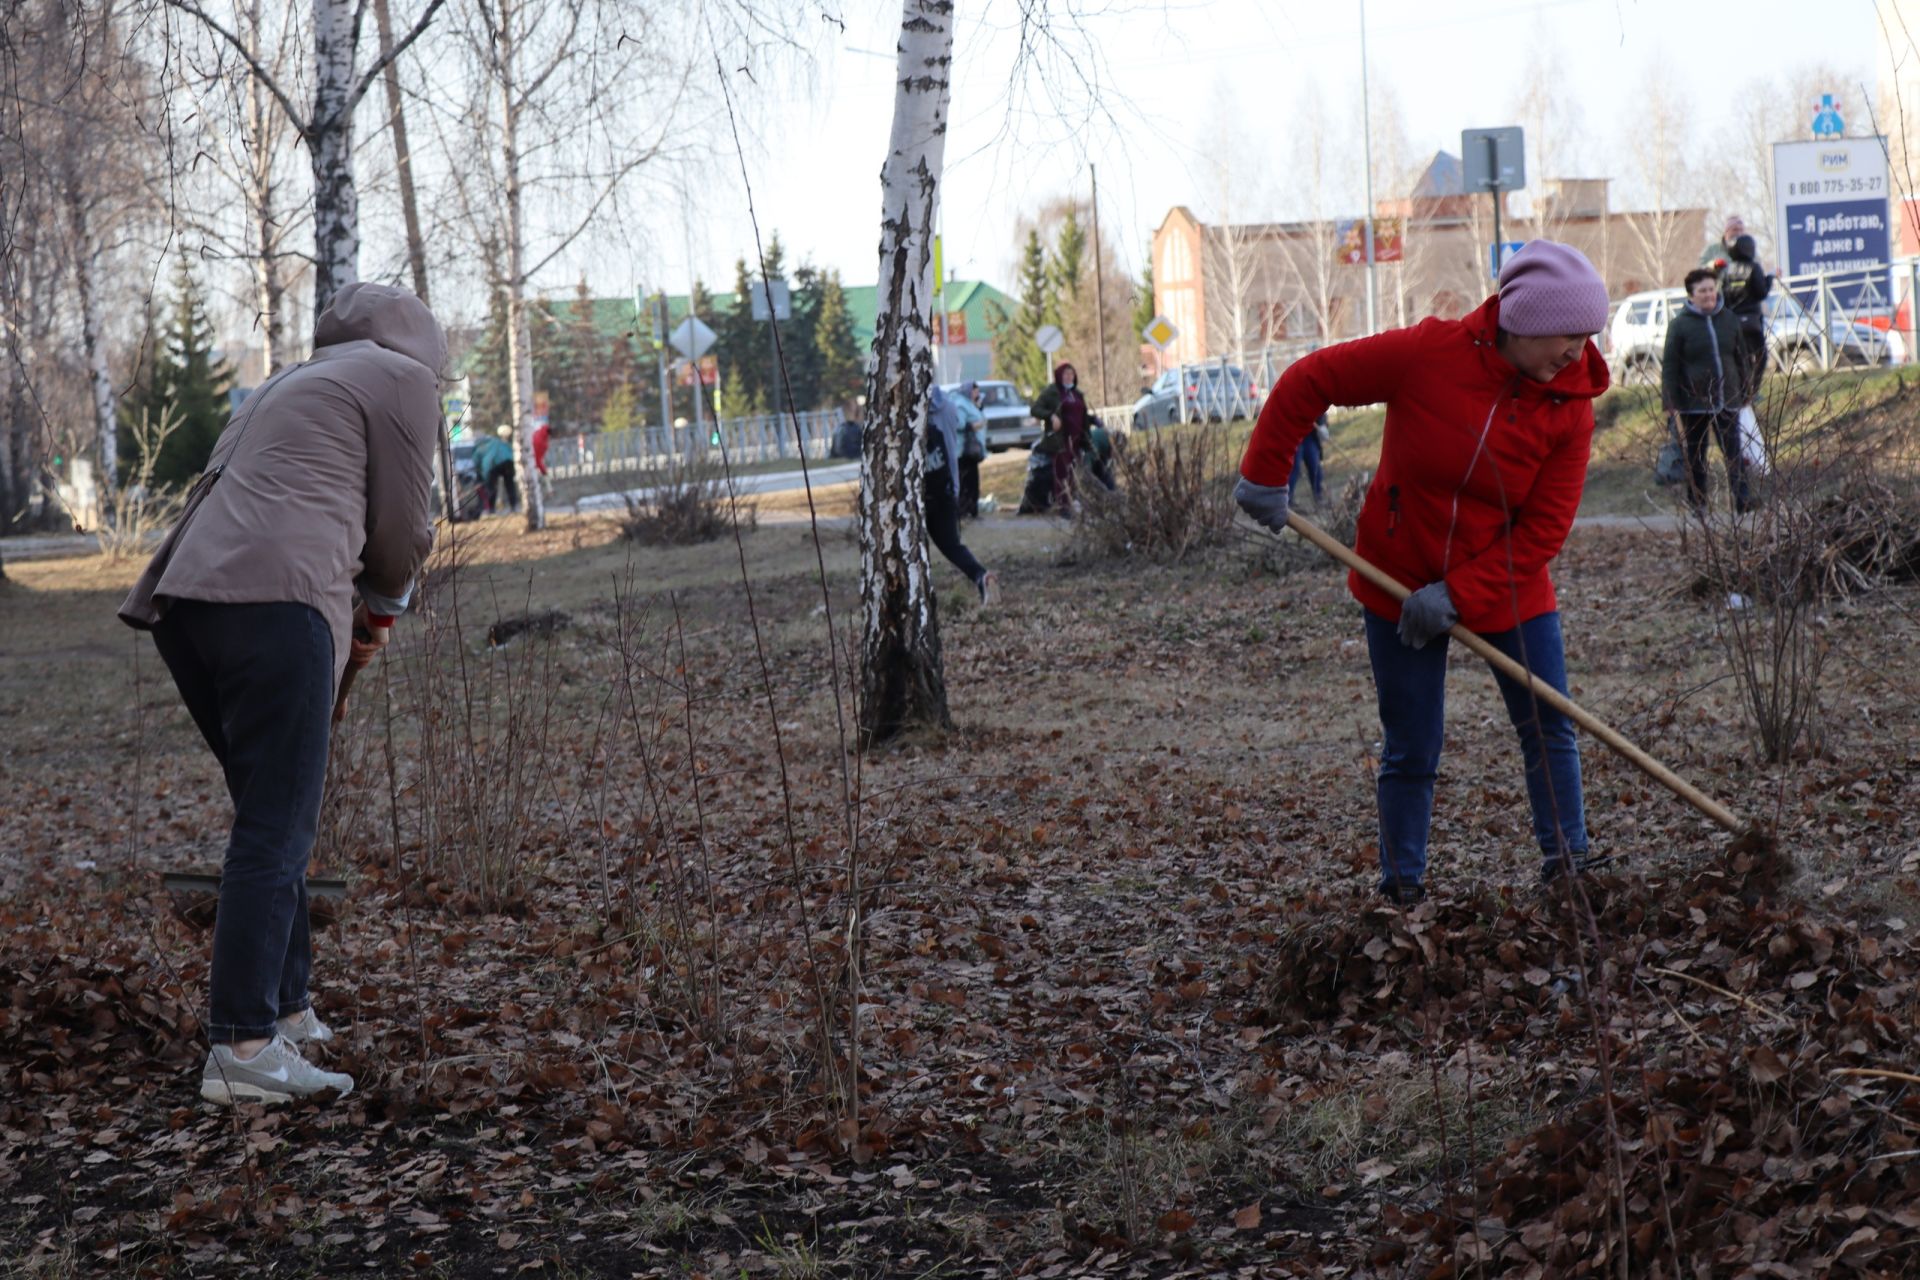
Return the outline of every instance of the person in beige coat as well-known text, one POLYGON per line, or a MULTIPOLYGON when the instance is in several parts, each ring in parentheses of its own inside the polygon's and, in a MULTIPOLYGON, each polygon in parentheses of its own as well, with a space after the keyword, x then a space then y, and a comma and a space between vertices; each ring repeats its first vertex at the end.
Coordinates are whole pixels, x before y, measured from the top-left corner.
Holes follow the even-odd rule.
POLYGON ((446 362, 446 337, 420 299, 398 287, 356 282, 337 292, 316 323, 313 357, 273 376, 246 399, 221 436, 181 516, 119 610, 128 625, 150 631, 193 720, 222 766, 235 812, 223 867, 210 973, 210 1052, 202 1077, 202 1095, 212 1101, 279 1100, 352 1088, 352 1078, 308 1064, 301 1046, 334 1038, 312 1009, 305 872, 318 824, 333 707, 347 666, 364 667, 378 653, 407 604, 433 536, 429 489, 440 426, 439 382, 446 362))

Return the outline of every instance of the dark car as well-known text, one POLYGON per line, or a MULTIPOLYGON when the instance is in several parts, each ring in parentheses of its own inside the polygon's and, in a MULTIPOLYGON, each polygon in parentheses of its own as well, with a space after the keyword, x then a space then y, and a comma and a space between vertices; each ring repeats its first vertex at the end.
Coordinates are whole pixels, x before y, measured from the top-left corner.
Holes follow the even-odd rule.
POLYGON ((1244 370, 1237 366, 1188 364, 1164 371, 1132 407, 1130 424, 1133 429, 1146 429, 1181 423, 1201 421, 1218 422, 1255 416, 1260 395, 1244 370))

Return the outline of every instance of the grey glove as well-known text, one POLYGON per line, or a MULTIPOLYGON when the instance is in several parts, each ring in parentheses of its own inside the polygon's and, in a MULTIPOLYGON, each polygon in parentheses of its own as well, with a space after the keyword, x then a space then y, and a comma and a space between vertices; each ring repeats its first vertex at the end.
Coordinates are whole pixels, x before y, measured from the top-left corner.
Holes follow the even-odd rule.
POLYGON ((1433 639, 1448 632, 1460 619, 1444 582, 1434 582, 1412 593, 1403 603, 1397 634, 1403 643, 1419 650, 1433 639))
POLYGON ((1234 492, 1235 501, 1257 523, 1277 533, 1287 528, 1290 492, 1287 486, 1270 487, 1256 484, 1242 477, 1237 482, 1234 492))

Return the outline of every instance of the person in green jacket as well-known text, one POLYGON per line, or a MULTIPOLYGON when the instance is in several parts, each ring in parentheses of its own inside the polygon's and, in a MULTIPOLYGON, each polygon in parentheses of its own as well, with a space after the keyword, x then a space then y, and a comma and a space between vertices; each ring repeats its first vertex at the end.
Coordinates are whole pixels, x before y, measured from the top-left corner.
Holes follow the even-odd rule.
POLYGON ((490 511, 499 509, 502 487, 510 510, 518 511, 519 499, 511 441, 512 428, 504 424, 499 426, 494 437, 483 437, 476 442, 473 455, 473 464, 486 508, 490 511))
POLYGON ((1745 512, 1754 507, 1739 441, 1739 412, 1743 402, 1744 368, 1738 322, 1719 297, 1717 271, 1703 266, 1689 272, 1684 281, 1689 300, 1668 326, 1662 360, 1662 402, 1664 411, 1680 422, 1688 470, 1688 501, 1696 514, 1704 514, 1707 507, 1707 444, 1709 433, 1718 440, 1726 465, 1736 511, 1745 512))

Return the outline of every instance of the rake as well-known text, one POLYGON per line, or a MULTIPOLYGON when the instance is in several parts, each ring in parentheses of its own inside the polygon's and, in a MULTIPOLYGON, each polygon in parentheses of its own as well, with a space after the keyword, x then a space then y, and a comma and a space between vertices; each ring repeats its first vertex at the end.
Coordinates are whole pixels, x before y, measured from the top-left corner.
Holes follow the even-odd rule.
MULTIPOLYGON (((1456 623, 1448 634, 1497 669, 1525 687, 1541 702, 1562 713, 1648 777, 1657 782, 1755 851, 1772 846, 1771 835, 1699 790, 1598 717, 1584 709, 1477 634, 1456 623)), ((1289 512, 1288 525, 1294 532, 1398 600, 1403 602, 1412 591, 1301 514, 1289 512)))

